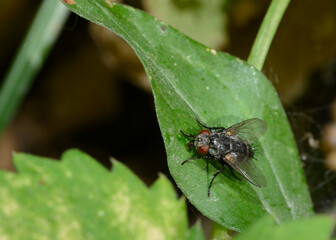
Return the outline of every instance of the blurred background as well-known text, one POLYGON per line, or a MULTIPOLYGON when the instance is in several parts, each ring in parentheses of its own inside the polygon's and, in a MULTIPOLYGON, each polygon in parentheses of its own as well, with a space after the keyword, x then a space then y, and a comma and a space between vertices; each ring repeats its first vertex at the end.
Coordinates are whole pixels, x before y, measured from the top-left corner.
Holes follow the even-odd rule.
MULTIPOLYGON (((13 151, 30 153, 58 159, 65 150, 71 148, 78 148, 94 157, 108 168, 112 167, 108 159, 112 156, 124 163, 149 185, 155 180, 160 172, 170 177, 167 166, 165 151, 156 117, 154 104, 149 82, 141 64, 131 48, 118 36, 71 13, 56 42, 11 121, 2 134, 0 142, 0 168, 14 171, 11 156, 13 151)), ((336 3, 332 0, 293 0, 289 5, 273 42, 263 70, 276 89, 285 108, 296 138, 316 212, 325 212, 333 209, 336 196, 336 3)), ((270 0, 130 0, 123 3, 142 9, 173 26, 192 38, 208 46, 231 54, 246 60, 270 0)), ((18 49, 34 18, 42 1, 24 0, 18 1, 2 0, 0 4, 0 77, 4 79, 18 49)), ((199 213, 192 209, 191 217, 197 218, 199 213)))

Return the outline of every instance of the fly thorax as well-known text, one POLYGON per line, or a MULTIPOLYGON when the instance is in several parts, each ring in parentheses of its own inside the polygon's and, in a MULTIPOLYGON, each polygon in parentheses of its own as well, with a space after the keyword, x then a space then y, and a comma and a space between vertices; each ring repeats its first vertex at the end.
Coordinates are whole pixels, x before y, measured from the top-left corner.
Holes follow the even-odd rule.
POLYGON ((211 140, 211 144, 210 144, 212 148, 216 150, 216 151, 223 152, 231 151, 232 146, 230 139, 224 135, 216 134, 218 135, 214 135, 211 140))

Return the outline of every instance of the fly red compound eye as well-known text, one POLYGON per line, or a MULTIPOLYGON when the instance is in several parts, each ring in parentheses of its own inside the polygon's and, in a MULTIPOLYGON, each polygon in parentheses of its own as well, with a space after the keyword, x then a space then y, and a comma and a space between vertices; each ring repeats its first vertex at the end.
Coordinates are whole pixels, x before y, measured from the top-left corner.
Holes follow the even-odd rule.
POLYGON ((209 136, 210 136, 210 134, 209 130, 202 130, 198 133, 201 134, 203 134, 209 136))
POLYGON ((203 146, 199 146, 197 149, 198 152, 202 154, 206 154, 207 153, 209 149, 209 145, 201 145, 203 146))

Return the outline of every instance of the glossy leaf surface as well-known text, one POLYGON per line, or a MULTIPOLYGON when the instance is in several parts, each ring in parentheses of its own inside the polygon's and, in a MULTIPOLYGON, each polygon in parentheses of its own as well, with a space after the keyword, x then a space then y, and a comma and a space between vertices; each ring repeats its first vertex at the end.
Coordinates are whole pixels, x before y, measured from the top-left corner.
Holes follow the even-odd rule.
POLYGON ((267 212, 278 222, 312 215, 312 206, 294 139, 284 111, 273 87, 263 74, 239 59, 224 53, 206 47, 188 38, 173 28, 141 11, 106 0, 76 0, 66 5, 75 13, 107 28, 124 38, 132 47, 142 62, 148 75, 152 87, 158 119, 166 148, 170 172, 178 185, 192 204, 205 215, 230 229, 241 230, 267 212), (238 122, 251 118, 262 118, 268 125, 268 130, 259 143, 260 154, 256 164, 263 172, 267 179, 267 187, 259 188, 245 182, 239 182, 225 173, 217 177, 213 185, 211 197, 207 197, 207 188, 212 175, 217 170, 210 164, 208 169, 204 160, 193 161, 181 167, 182 160, 195 156, 193 152, 187 150, 185 137, 178 132, 181 128, 187 133, 197 134, 200 129, 196 122, 195 116, 207 125, 211 125, 228 127, 238 122))

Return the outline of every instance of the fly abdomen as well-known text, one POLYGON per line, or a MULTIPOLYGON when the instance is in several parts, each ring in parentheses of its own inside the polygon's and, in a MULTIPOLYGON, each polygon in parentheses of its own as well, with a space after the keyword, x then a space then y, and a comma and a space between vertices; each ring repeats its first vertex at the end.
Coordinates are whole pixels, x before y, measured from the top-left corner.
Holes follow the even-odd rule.
POLYGON ((251 159, 254 155, 254 154, 253 150, 249 144, 244 141, 240 140, 236 141, 235 141, 234 145, 233 152, 238 153, 246 158, 244 159, 246 160, 251 159))

